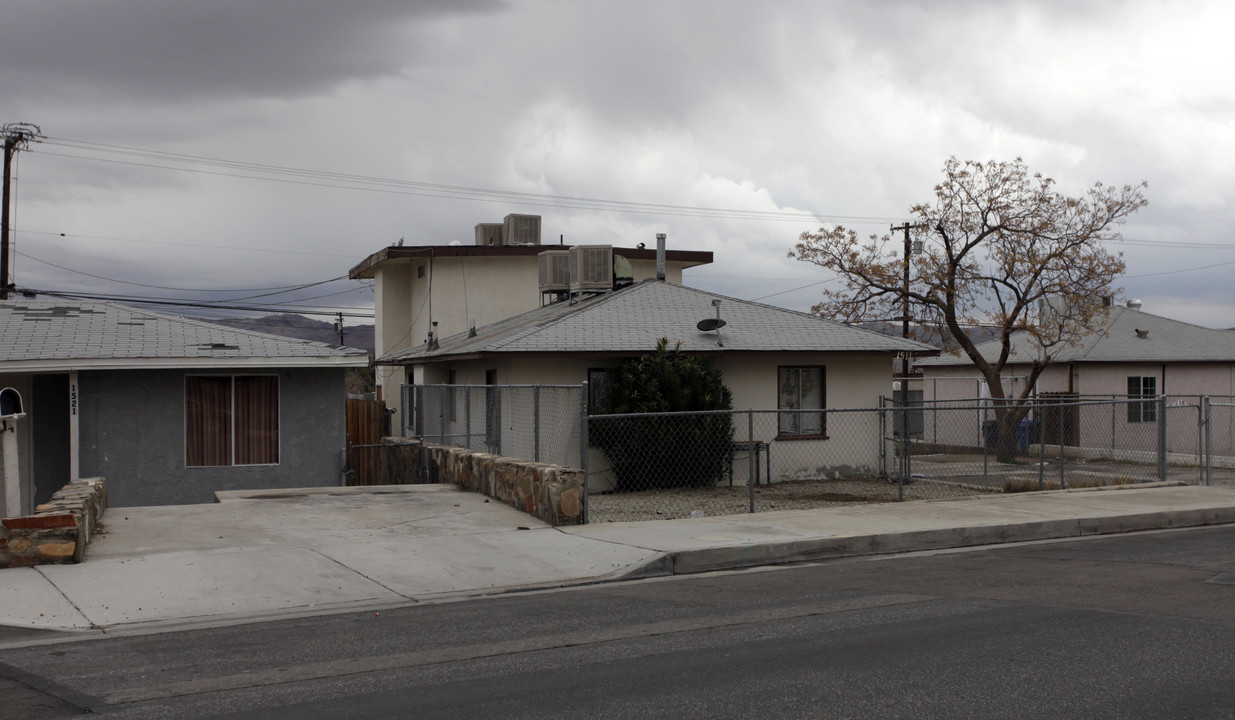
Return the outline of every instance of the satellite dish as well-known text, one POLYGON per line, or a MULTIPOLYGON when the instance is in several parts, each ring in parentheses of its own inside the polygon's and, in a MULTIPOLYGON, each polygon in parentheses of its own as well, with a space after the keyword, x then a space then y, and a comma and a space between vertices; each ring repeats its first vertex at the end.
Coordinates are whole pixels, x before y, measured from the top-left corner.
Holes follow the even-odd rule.
POLYGON ((697 328, 701 331, 706 332, 716 330, 726 325, 726 321, 719 318, 706 318, 697 322, 697 328))

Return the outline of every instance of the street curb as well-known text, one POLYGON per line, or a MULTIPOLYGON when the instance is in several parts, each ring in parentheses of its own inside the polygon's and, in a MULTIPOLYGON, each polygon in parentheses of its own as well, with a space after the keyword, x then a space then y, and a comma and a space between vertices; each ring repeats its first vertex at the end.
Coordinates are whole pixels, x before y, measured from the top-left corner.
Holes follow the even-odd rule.
POLYGON ((1235 507, 1158 511, 1129 515, 1038 521, 997 525, 949 528, 863 536, 834 537, 677 551, 656 559, 644 567, 649 577, 658 574, 690 574, 859 556, 961 548, 1041 540, 1060 539, 1129 532, 1228 524, 1235 524, 1235 507), (672 564, 666 572, 663 566, 666 559, 672 564))

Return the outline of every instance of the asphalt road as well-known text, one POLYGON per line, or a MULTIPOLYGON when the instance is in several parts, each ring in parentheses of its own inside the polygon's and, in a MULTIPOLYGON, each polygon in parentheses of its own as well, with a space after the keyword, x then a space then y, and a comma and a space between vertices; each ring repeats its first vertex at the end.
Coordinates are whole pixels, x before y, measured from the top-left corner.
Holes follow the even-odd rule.
POLYGON ((149 635, 57 642, 55 636, 0 636, 0 717, 49 718, 90 710, 115 718, 434 718, 507 717, 866 718, 1235 718, 1235 526, 931 554, 842 561, 750 572, 652 580, 389 610, 149 635))

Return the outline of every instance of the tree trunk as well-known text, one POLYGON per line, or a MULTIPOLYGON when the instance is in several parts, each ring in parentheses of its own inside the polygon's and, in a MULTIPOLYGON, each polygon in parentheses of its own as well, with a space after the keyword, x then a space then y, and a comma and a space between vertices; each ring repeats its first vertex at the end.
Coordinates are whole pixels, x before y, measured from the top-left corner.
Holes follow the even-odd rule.
POLYGON ((999 462, 1013 462, 1019 453, 1019 440, 1017 433, 1021 422, 1028 413, 1028 407, 1007 399, 1001 398, 993 401, 997 432, 995 447, 996 457, 999 462))

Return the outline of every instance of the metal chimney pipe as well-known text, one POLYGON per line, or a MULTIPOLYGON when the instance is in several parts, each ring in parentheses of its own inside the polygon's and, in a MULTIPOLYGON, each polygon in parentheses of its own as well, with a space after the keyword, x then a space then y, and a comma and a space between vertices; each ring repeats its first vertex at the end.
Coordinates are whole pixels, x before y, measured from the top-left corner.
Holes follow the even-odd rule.
POLYGON ((664 281, 666 273, 665 269, 666 259, 666 233, 656 233, 657 242, 656 261, 657 280, 664 281))

